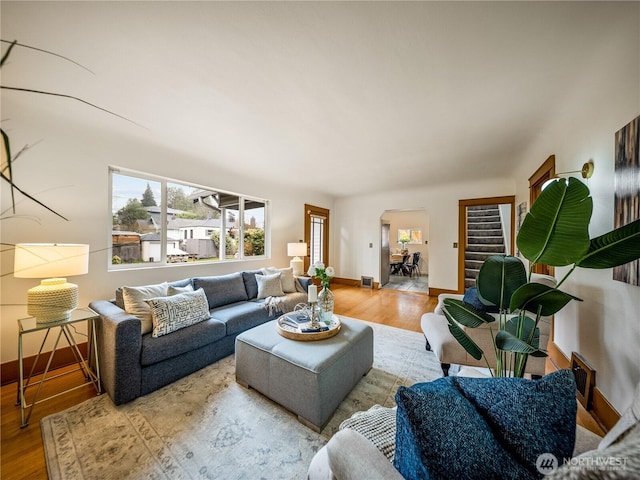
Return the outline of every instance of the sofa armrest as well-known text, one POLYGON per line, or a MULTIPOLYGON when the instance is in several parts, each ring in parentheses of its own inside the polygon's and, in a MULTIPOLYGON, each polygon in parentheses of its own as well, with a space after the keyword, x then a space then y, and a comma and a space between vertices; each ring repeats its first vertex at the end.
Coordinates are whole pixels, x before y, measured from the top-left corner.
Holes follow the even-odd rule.
POLYGON ((332 437, 325 447, 318 452, 318 458, 313 460, 308 475, 309 480, 333 479, 342 480, 360 480, 364 479, 371 480, 403 480, 403 478, 384 454, 377 449, 374 444, 355 431, 347 428, 339 431, 332 437), (317 461, 328 462, 329 465, 320 465, 317 461))
POLYGON ((304 292, 308 292, 308 288, 313 282, 313 277, 295 276, 296 280, 297 280, 304 290, 304 292))
POLYGON ((443 293, 438 296, 438 302, 436 307, 435 308, 433 313, 437 314, 438 315, 444 315, 443 310, 444 303, 443 303, 445 299, 452 298, 452 299, 463 300, 464 295, 460 294, 455 294, 443 293))
POLYGON ((90 302, 90 308, 100 315, 100 319, 96 322, 97 346, 102 385, 113 401, 117 405, 130 401, 140 396, 141 380, 141 366, 140 362, 142 341, 140 319, 127 313, 117 306, 106 300, 90 302))

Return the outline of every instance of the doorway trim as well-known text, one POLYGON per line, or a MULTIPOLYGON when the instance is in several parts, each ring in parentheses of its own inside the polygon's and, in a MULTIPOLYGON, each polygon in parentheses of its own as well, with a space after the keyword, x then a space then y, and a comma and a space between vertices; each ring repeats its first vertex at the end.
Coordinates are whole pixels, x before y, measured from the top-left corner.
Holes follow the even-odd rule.
POLYGON ((515 219, 515 195, 508 196, 491 197, 472 199, 459 200, 459 222, 458 253, 458 293, 464 293, 465 289, 465 253, 467 246, 467 231, 466 210, 468 206, 488 205, 499 204, 510 204, 511 208, 511 230, 510 234, 511 240, 511 250, 513 250, 515 237, 514 231, 515 219))
MULTIPOLYGON (((542 187, 545 182, 555 177, 555 155, 552 153, 534 173, 529 179, 529 210, 542 191, 542 187)), ((555 276, 555 268, 542 264, 534 264, 531 271, 535 273, 555 276)))
POLYGON ((308 253, 304 260, 304 272, 308 271, 310 264, 312 249, 311 233, 312 229, 312 222, 314 218, 321 219, 323 220, 322 225, 321 252, 321 260, 327 267, 329 264, 329 250, 330 228, 330 210, 321 207, 305 204, 304 227, 304 240, 307 245, 308 253))

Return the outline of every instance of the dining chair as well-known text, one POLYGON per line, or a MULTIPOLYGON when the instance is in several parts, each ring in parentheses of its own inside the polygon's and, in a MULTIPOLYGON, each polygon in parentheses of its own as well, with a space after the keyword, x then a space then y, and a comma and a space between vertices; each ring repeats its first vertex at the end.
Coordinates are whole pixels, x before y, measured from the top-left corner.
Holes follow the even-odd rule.
POLYGON ((412 259, 411 263, 403 262, 402 271, 406 275, 412 276, 414 271, 415 271, 419 277, 420 275, 419 263, 420 259, 420 252, 414 252, 412 255, 412 259))
POLYGON ((405 274, 404 271, 404 266, 408 260, 410 256, 410 255, 406 254, 408 255, 403 255, 402 260, 397 262, 391 262, 390 265, 390 274, 395 275, 397 275, 401 273, 405 274))

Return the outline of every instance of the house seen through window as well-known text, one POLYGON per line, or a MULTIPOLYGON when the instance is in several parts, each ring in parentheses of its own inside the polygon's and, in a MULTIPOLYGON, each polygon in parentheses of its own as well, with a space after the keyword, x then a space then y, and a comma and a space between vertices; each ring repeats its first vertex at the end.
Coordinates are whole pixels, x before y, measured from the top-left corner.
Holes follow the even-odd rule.
POLYGON ((111 209, 112 215, 111 266, 122 265, 180 263, 237 260, 266 256, 268 240, 267 209, 268 201, 222 191, 218 189, 181 183, 155 176, 111 168, 111 209))

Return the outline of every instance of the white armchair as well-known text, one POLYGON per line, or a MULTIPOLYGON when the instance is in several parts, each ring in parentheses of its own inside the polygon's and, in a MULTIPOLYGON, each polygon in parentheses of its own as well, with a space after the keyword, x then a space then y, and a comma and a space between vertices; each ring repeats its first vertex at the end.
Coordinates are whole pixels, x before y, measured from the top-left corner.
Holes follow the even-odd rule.
MULTIPOLYGON (((453 294, 441 294, 438 298, 438 303, 433 313, 425 313, 421 319, 421 327, 427 341, 427 349, 433 351, 440 362, 445 376, 447 376, 451 364, 486 368, 487 364, 484 359, 477 360, 467 353, 449 331, 447 319, 443 312, 443 303, 445 298, 463 299, 463 295, 453 294)), ((459 324, 462 329, 480 346, 484 352, 491 368, 496 368, 496 360, 493 351, 493 339, 489 328, 493 329, 493 336, 496 332, 497 324, 486 324, 476 328, 467 328, 459 324)), ((544 376, 546 358, 529 356, 525 372, 537 376, 544 376)), ((550 317, 542 317, 538 326, 540 330, 540 347, 545 350, 548 343, 550 331, 550 317)), ((532 281, 552 286, 556 285, 556 279, 547 275, 532 274, 532 281)))

